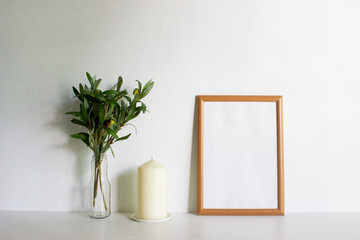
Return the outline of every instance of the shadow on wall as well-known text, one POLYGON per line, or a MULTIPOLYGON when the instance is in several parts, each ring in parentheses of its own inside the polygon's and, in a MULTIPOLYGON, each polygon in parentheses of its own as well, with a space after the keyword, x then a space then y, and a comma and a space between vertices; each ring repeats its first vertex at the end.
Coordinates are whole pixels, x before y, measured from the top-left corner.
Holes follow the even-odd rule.
POLYGON ((72 175, 75 176, 74 182, 75 183, 71 192, 69 200, 70 211, 87 211, 88 202, 88 186, 90 174, 91 156, 91 150, 88 148, 79 140, 71 138, 70 135, 76 133, 85 131, 85 129, 70 122, 73 117, 64 113, 71 111, 77 111, 79 107, 79 103, 73 98, 69 96, 71 89, 65 89, 63 95, 63 101, 61 105, 57 108, 55 115, 55 120, 50 123, 51 127, 59 129, 60 131, 68 136, 68 140, 59 145, 55 146, 57 148, 66 149, 64 150, 69 151, 75 155, 74 173, 67 176, 71 177, 72 175))
POLYGON ((120 174, 117 178, 117 184, 116 188, 117 194, 117 208, 118 212, 134 212, 136 211, 137 199, 137 174, 136 170, 130 170, 120 174))
POLYGON ((189 213, 194 213, 196 212, 197 204, 197 115, 196 96, 195 98, 193 126, 192 144, 191 157, 190 174, 189 189, 188 210, 189 213))

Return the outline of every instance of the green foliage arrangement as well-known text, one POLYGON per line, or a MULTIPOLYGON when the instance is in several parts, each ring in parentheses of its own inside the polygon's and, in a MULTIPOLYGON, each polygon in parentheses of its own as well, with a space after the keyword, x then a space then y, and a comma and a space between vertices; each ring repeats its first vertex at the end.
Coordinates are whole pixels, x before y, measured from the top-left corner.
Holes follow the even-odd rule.
MULTIPOLYGON (((86 73, 90 86, 79 84, 79 89, 73 88, 73 92, 80 102, 79 110, 65 113, 73 116, 72 123, 85 127, 88 131, 70 135, 73 138, 80 139, 93 151, 95 159, 95 174, 99 178, 94 180, 96 181, 93 188, 97 188, 97 180, 101 180, 101 154, 104 154, 109 148, 114 156, 111 145, 116 142, 128 139, 131 134, 119 137, 118 132, 132 120, 137 117, 140 113, 144 113, 148 110, 142 99, 146 97, 153 87, 154 83, 151 79, 143 87, 141 82, 137 80, 138 87, 134 89, 131 97, 126 90, 122 89, 123 79, 119 76, 117 84, 111 89, 102 92, 99 88, 101 79, 96 79, 96 76, 92 77, 89 73, 86 73)), ((94 207, 95 205, 95 196, 94 197, 94 207)), ((94 189, 95 194, 97 191, 94 189)))
POLYGON ((143 87, 140 81, 136 80, 138 84, 138 88, 134 88, 132 100, 127 91, 128 90, 121 90, 123 80, 120 75, 117 83, 111 90, 102 91, 98 88, 102 79, 96 79, 96 76, 92 77, 89 73, 86 73, 90 86, 79 84, 79 89, 73 88, 74 95, 80 100, 80 108, 78 112, 74 111, 65 113, 75 117, 71 122, 85 127, 89 132, 81 132, 76 134, 72 134, 71 137, 82 140, 88 147, 92 149, 94 156, 98 156, 106 151, 110 148, 113 153, 111 146, 115 142, 128 139, 131 134, 120 137, 117 134, 122 128, 141 113, 145 113, 147 108, 142 99, 147 96, 153 87, 154 83, 151 79, 143 87))

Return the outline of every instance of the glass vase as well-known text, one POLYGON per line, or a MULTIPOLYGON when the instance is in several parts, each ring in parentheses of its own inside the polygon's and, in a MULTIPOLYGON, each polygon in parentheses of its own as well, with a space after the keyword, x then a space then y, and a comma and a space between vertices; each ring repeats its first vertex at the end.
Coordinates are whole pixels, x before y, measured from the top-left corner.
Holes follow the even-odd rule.
POLYGON ((89 198, 88 213, 89 217, 94 218, 105 218, 111 215, 111 187, 110 183, 108 179, 107 168, 108 168, 107 155, 102 153, 101 155, 92 157, 91 166, 91 177, 89 185, 89 190, 90 194, 89 198))

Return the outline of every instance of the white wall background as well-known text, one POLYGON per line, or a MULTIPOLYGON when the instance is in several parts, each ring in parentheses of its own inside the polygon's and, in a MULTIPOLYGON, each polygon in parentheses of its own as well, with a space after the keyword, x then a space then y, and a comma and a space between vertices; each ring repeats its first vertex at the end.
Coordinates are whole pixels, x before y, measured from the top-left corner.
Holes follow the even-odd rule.
POLYGON ((356 0, 232 0, 175 0, 89 1, 1 0, 0 5, 0 154, 0 210, 44 210, 63 211, 84 209, 82 190, 89 180, 90 151, 68 135, 78 130, 63 113, 74 109, 71 86, 86 82, 85 71, 103 77, 102 87, 108 87, 116 81, 118 75, 123 75, 128 89, 136 86, 135 79, 146 81, 152 78, 156 85, 146 101, 151 112, 134 120, 138 130, 138 135, 115 146, 116 160, 109 156, 109 174, 113 188, 113 211, 135 211, 136 167, 149 159, 150 155, 167 166, 169 173, 169 212, 195 211, 196 189, 195 96, 203 94, 282 94, 284 98, 285 170, 285 203, 287 212, 330 211, 360 211, 360 13, 360 2, 356 0))

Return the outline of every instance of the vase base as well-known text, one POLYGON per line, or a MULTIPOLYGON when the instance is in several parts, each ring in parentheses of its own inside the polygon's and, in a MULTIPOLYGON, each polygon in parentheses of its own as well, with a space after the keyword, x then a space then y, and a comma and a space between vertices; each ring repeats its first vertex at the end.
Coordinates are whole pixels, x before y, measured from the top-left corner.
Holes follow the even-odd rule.
POLYGON ((110 213, 109 215, 95 214, 93 215, 89 215, 88 214, 89 218, 100 219, 106 218, 110 216, 110 213))
POLYGON ((171 219, 171 215, 168 213, 166 218, 161 219, 149 220, 141 219, 136 216, 136 213, 132 213, 134 214, 131 214, 130 218, 135 221, 139 222, 150 223, 157 223, 167 221, 171 219))

